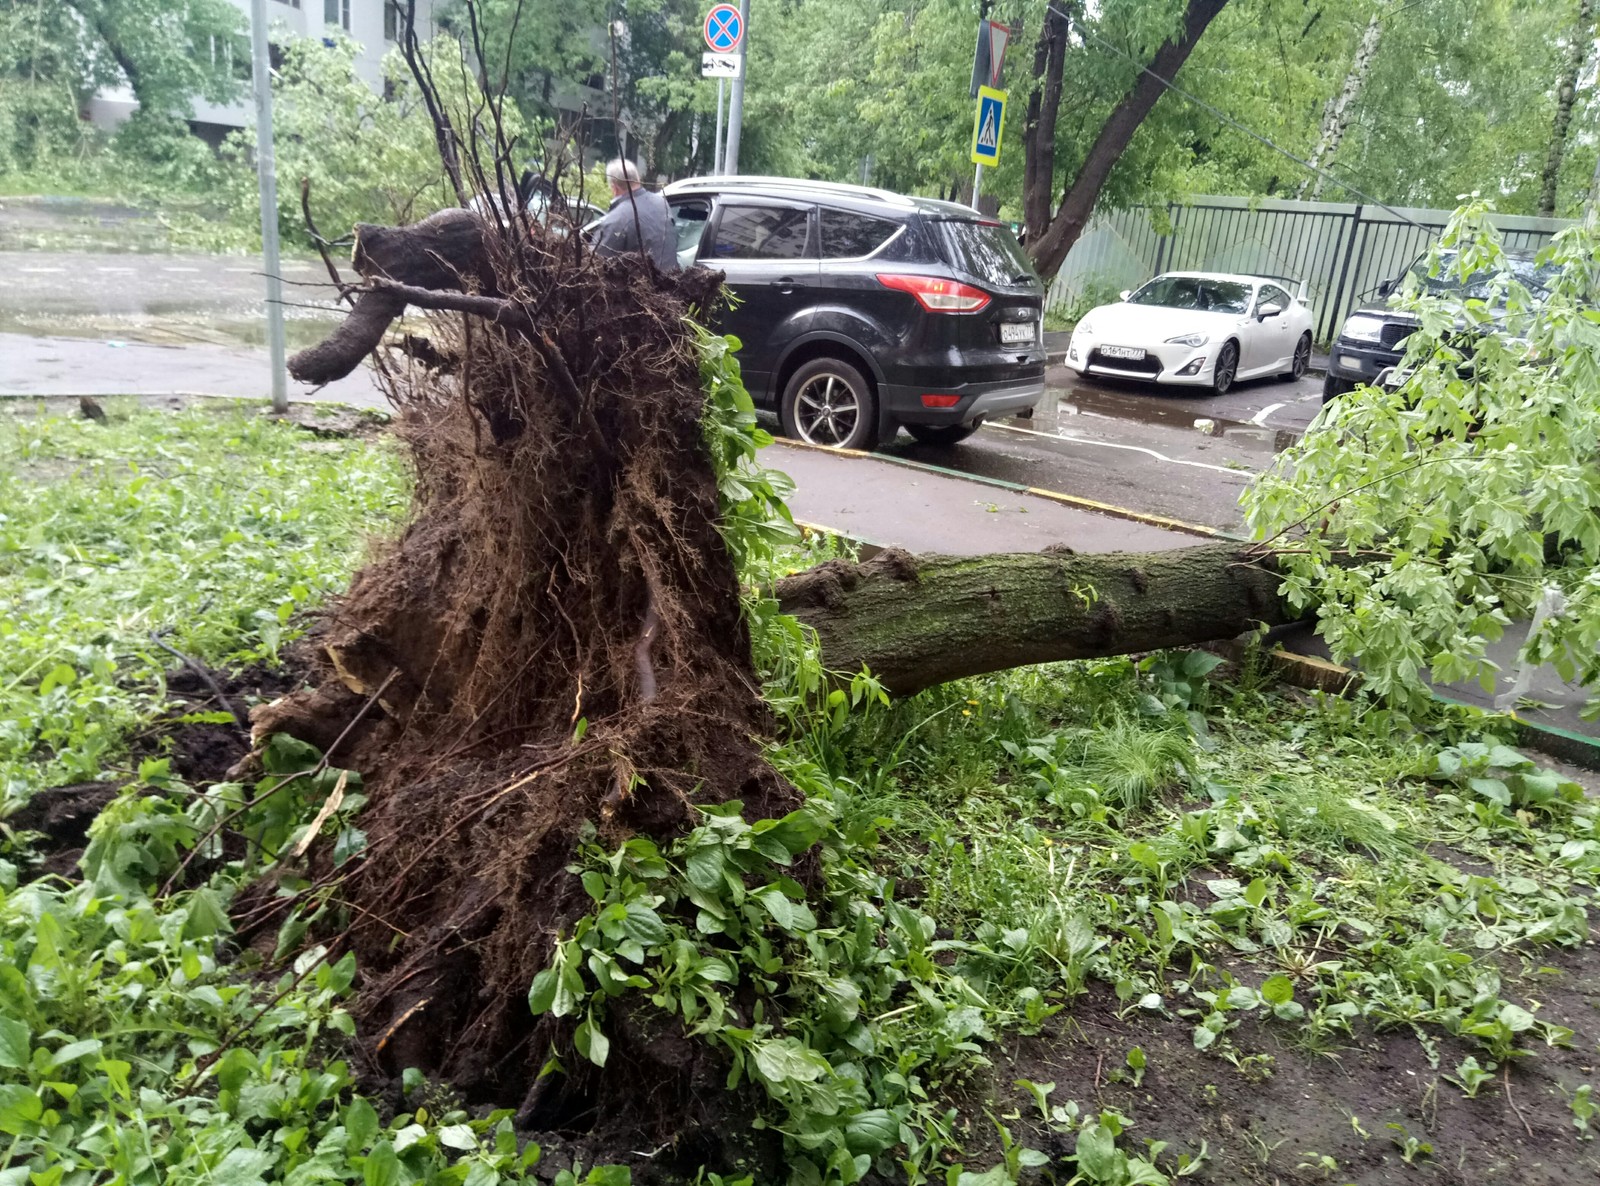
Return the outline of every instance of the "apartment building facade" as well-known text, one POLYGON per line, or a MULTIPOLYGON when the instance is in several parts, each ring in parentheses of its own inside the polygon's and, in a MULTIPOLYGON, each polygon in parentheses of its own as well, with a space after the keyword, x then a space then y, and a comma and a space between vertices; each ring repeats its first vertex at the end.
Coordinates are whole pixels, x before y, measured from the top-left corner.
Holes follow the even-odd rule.
MULTIPOLYGON (((403 4, 393 0, 266 0, 269 34, 274 42, 291 37, 331 38, 343 32, 359 45, 355 70, 375 91, 383 88, 382 60, 397 43, 403 30, 403 4)), ((196 99, 190 123, 201 137, 216 143, 228 133, 253 122, 253 109, 247 92, 232 104, 220 105, 196 99)), ((102 92, 89 102, 89 117, 97 126, 112 128, 124 121, 138 104, 126 87, 102 92)), ((434 12, 445 0, 415 0, 418 25, 430 31, 435 27, 434 12)), ((228 0, 242 15, 248 26, 252 0, 228 0)), ((209 46, 212 56, 236 54, 236 48, 224 43, 209 46)), ((240 77, 249 77, 249 63, 235 65, 240 77)))

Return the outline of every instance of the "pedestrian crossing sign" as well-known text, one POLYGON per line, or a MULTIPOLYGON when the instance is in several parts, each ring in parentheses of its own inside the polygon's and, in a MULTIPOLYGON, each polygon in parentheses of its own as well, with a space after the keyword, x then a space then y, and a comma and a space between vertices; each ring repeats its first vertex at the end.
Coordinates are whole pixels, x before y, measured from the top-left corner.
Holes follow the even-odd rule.
POLYGON ((1007 92, 980 86, 974 128, 971 158, 975 164, 993 167, 998 165, 1003 133, 1007 92))

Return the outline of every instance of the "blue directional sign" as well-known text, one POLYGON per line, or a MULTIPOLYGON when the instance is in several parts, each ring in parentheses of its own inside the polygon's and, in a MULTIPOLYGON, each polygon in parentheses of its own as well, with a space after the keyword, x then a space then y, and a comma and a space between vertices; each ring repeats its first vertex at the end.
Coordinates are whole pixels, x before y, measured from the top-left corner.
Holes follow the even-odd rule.
POLYGON ((707 45, 716 53, 729 53, 736 49, 742 40, 744 31, 739 9, 731 4, 720 4, 712 8, 705 21, 704 34, 707 45))
POLYGON ((971 160, 976 164, 993 167, 998 164, 1002 139, 1007 93, 987 87, 980 87, 972 144, 971 160))

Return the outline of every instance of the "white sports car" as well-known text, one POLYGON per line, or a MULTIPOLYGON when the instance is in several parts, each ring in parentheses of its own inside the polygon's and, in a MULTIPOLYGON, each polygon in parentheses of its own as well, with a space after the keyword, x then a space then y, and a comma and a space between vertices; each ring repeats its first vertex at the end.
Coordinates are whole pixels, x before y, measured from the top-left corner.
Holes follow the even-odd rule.
POLYGON ((1158 276, 1114 304, 1097 307, 1077 323, 1070 341, 1065 365, 1080 374, 1113 376, 1165 383, 1210 387, 1217 395, 1227 392, 1237 380, 1277 374, 1287 379, 1300 379, 1309 365, 1312 343, 1312 312, 1291 290, 1299 284, 1284 278, 1175 271, 1158 276))

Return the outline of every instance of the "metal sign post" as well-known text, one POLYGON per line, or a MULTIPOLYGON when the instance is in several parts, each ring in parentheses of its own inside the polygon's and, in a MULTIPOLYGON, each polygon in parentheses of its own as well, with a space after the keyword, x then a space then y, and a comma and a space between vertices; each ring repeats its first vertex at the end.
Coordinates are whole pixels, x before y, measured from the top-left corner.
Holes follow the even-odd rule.
POLYGON ((263 253, 266 282, 266 307, 271 378, 272 411, 279 416, 288 412, 285 361, 285 345, 277 206, 276 199, 271 83, 267 31, 266 0, 251 0, 252 73, 256 114, 257 145, 256 149, 263 253))
POLYGON ((729 123, 725 165, 726 174, 735 175, 739 172, 739 154, 741 141, 746 77, 745 66, 747 58, 749 15, 750 0, 740 0, 740 34, 737 50, 739 57, 739 73, 733 82, 729 113, 729 123))
POLYGON ((977 168, 972 205, 976 210, 981 189, 982 169, 986 166, 997 167, 1002 142, 1007 96, 1006 92, 985 86, 980 88, 971 149, 971 158, 977 168))
POLYGON ((715 138, 713 148, 713 175, 721 175, 723 166, 724 134, 724 111, 725 79, 719 77, 717 91, 717 113, 715 138))
MULTIPOLYGON (((976 166, 972 202, 973 209, 978 209, 984 165, 997 166, 1005 112, 1006 94, 999 88, 1006 52, 1014 31, 1008 26, 985 19, 980 19, 971 84, 971 96, 979 101, 974 131, 971 158, 976 166)), ((989 6, 986 2, 983 9, 986 14, 989 6)))

